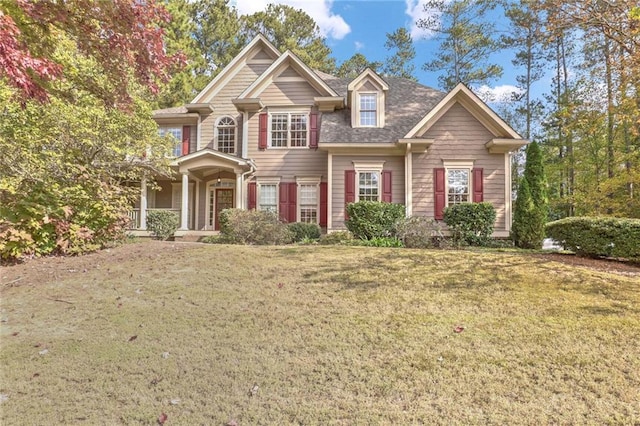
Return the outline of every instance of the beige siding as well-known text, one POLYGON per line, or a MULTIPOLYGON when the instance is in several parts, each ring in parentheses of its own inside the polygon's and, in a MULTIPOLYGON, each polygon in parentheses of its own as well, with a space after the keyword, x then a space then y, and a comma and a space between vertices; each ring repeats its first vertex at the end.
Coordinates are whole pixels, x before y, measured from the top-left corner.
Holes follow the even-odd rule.
MULTIPOLYGON (((237 98, 258 76, 268 68, 269 64, 245 64, 238 72, 218 93, 212 101, 214 112, 202 118, 201 131, 202 132, 200 149, 207 147, 213 147, 214 131, 216 121, 219 117, 227 115, 232 116, 238 124, 238 135, 241 136, 241 116, 231 101, 237 98)), ((242 151, 236 150, 239 154, 242 151)))
POLYGON ((413 154, 413 178, 412 182, 413 192, 413 214, 421 216, 434 217, 434 202, 433 169, 443 166, 443 160, 474 160, 474 167, 483 168, 484 186, 484 201, 491 202, 497 210, 496 230, 505 230, 505 185, 504 154, 489 154, 484 144, 493 138, 492 134, 462 106, 456 102, 422 137, 434 139, 433 145, 424 154, 413 154))
MULTIPOLYGON (((308 148, 268 148, 262 151, 258 149, 258 135, 259 113, 249 115, 248 132, 248 156, 255 161, 257 168, 256 177, 280 177, 284 181, 292 181, 301 176, 321 176, 323 181, 326 181, 327 163, 327 152, 308 148)), ((293 108, 303 105, 309 106, 314 104, 313 98, 320 95, 312 86, 305 82, 275 82, 270 85, 260 94, 260 98, 267 107, 274 106, 289 106, 293 108)), ((283 112, 287 109, 278 108, 283 112)))
POLYGON ((268 86, 260 95, 261 100, 268 106, 283 105, 313 105, 315 97, 320 95, 309 83, 300 81, 288 82, 278 82, 276 81, 268 86))
POLYGON ((332 163, 333 168, 332 179, 332 212, 330 213, 332 218, 332 229, 344 229, 345 193, 345 170, 354 170, 353 162, 379 162, 384 161, 383 170, 392 172, 392 202, 403 204, 405 203, 405 183, 404 160, 404 156, 338 156, 334 155, 332 163))
POLYGON ((152 206, 147 206, 150 208, 172 208, 172 182, 168 181, 160 181, 156 183, 161 188, 155 192, 155 204, 152 206))

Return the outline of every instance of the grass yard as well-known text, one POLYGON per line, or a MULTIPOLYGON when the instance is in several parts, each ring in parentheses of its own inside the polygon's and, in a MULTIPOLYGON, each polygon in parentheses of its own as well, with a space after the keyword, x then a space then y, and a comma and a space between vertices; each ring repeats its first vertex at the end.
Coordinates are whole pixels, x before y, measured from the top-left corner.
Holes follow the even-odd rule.
POLYGON ((347 424, 640 424, 640 269, 617 272, 564 264, 542 256, 512 252, 434 251, 321 246, 255 247, 147 242, 129 245, 78 258, 36 260, 0 270, 1 309, 0 338, 0 424, 157 424, 162 413, 166 414, 166 425, 347 424))

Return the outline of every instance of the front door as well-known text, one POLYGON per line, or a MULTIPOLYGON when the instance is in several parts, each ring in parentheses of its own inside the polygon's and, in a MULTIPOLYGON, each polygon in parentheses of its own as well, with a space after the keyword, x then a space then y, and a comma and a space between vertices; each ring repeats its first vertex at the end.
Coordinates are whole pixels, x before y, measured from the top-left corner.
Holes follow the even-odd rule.
POLYGON ((225 188, 216 188, 215 220, 215 230, 220 230, 219 215, 222 210, 234 207, 234 198, 233 189, 225 188))

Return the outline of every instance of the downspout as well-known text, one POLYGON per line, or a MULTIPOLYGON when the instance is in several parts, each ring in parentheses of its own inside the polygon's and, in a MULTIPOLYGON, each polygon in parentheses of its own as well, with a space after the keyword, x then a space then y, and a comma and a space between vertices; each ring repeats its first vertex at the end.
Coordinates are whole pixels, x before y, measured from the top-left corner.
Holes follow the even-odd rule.
MULTIPOLYGON (((252 159, 248 159, 247 162, 251 168, 246 172, 241 174, 241 179, 242 185, 239 189, 241 194, 241 209, 246 209, 246 201, 245 192, 247 175, 251 174, 250 178, 256 171, 256 167, 254 162, 252 159)), ((244 147, 243 150, 244 152, 244 147)))

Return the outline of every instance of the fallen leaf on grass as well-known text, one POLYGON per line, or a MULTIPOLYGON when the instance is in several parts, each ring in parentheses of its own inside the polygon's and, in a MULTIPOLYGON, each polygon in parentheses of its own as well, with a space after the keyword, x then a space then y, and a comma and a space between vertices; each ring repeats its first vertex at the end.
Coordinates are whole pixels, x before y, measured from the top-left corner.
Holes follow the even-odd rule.
POLYGON ((174 398, 176 399, 171 399, 170 402, 171 405, 178 405, 180 403, 180 399, 178 398, 174 398))
POLYGON ((48 349, 43 349, 45 350, 39 351, 40 356, 41 355, 45 355, 49 352, 48 349))
POLYGON ((127 340, 130 342, 136 340, 138 336, 136 335, 132 336, 127 340))
POLYGON ((162 355, 161 355, 163 359, 165 359, 169 358, 169 354, 170 356, 169 352, 163 352, 162 355))
POLYGON ((14 332, 10 335, 14 336, 14 337, 19 335, 19 332, 14 332))
POLYGON ((283 288, 284 284, 285 283, 278 283, 278 288, 283 288))
POLYGON ((32 376, 32 378, 36 378, 40 376, 40 374, 38 373, 34 373, 32 376))
POLYGON ((460 333, 464 331, 465 328, 462 326, 459 325, 455 327, 453 331, 456 333, 460 333))
POLYGON ((161 413, 161 414, 158 418, 158 424, 163 425, 165 425, 164 424, 168 418, 167 414, 165 413, 161 413))
POLYGON ((233 419, 228 422, 227 422, 225 426, 238 426, 237 420, 233 419))
POLYGON ((256 384, 255 383, 249 392, 249 396, 255 396, 257 393, 259 389, 259 386, 256 384))

